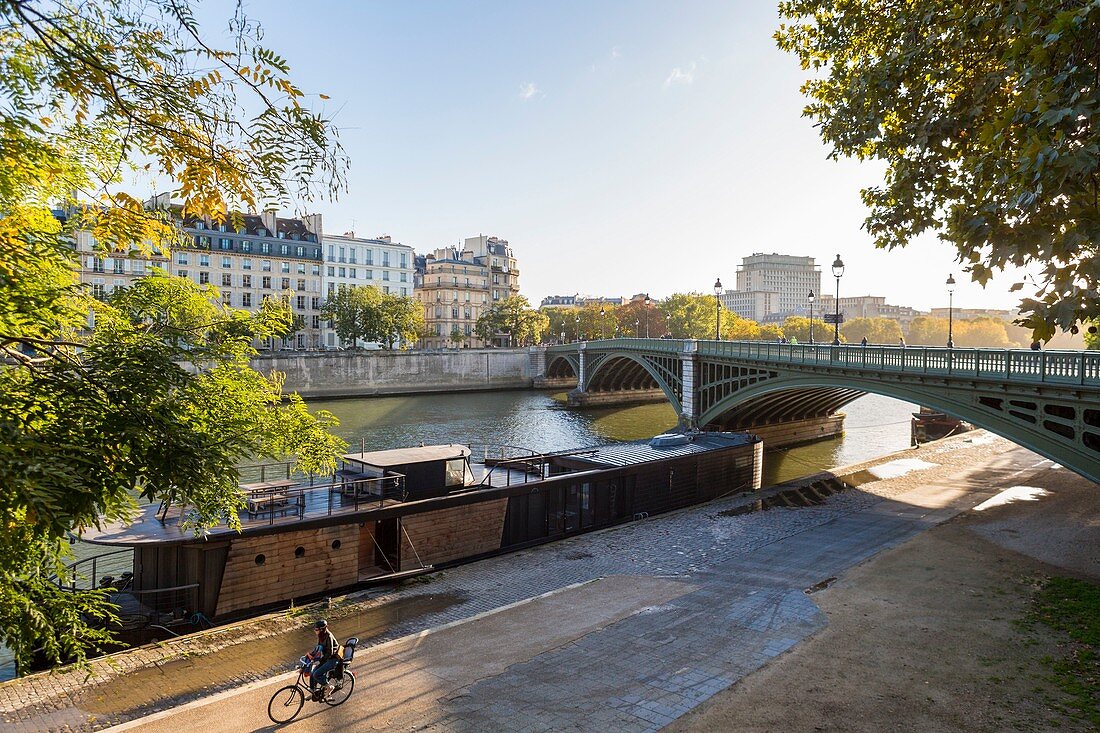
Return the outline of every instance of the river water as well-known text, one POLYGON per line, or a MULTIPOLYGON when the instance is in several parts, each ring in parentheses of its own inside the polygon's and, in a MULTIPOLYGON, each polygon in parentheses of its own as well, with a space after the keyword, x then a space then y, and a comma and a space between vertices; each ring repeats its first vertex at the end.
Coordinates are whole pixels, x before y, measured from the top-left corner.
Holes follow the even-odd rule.
MULTIPOLYGON (((353 449, 373 450, 422 444, 447 443, 506 445, 522 447, 542 452, 564 450, 609 442, 645 439, 676 426, 676 412, 666 403, 625 407, 576 410, 565 406, 565 395, 531 391, 492 392, 311 401, 310 408, 328 410, 342 421, 336 432, 353 444, 353 449)), ((844 436, 790 449, 765 452, 764 486, 890 453, 909 446, 911 413, 918 409, 915 405, 875 395, 866 395, 843 409, 847 416, 844 436)))
MULTIPOLYGON (((505 391, 310 401, 310 408, 328 410, 342 421, 336 432, 354 445, 353 449, 375 450, 423 444, 447 443, 509 445, 544 452, 563 450, 610 442, 641 440, 670 429, 678 423, 675 412, 668 403, 579 410, 565 407, 565 394, 533 391, 505 391)), ((786 450, 766 451, 762 485, 767 486, 823 470, 866 460, 909 446, 911 412, 918 410, 915 405, 875 395, 866 395, 847 406, 844 436, 786 450)), ((0 681, 14 676, 14 667, 7 649, 0 645, 0 681)), ((103 548, 77 543, 73 549, 77 559, 101 552, 103 548)))

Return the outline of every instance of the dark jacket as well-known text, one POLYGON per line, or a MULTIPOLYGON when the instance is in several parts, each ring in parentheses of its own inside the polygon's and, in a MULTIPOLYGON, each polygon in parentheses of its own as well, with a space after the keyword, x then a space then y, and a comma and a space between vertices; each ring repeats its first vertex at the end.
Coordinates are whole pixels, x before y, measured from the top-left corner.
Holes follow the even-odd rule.
POLYGON ((323 634, 319 635, 318 646, 321 652, 320 662, 323 663, 339 656, 339 643, 331 631, 326 630, 323 634))

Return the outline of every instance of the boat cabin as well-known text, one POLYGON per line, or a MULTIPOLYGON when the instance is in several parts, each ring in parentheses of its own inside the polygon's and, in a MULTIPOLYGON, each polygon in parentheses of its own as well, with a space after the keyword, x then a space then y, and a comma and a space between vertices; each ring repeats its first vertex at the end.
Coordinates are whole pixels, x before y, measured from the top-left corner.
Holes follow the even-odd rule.
POLYGON ((411 501, 442 496, 473 483, 473 475, 469 465, 471 449, 464 445, 447 444, 345 454, 342 458, 342 465, 336 476, 345 483, 388 477, 403 477, 403 491, 402 500, 411 501))

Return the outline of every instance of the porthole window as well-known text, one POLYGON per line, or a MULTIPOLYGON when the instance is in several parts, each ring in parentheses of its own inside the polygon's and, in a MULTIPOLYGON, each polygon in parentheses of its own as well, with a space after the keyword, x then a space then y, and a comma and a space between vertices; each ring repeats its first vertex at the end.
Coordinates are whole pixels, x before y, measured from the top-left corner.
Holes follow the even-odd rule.
POLYGON ((302 546, 298 546, 295 550, 294 554, 296 558, 302 558, 305 554, 305 548, 302 546))
POLYGON ((261 566, 265 564, 266 558, 264 554, 258 554, 255 558, 255 565, 261 566))
POLYGON ((334 550, 339 550, 341 546, 341 540, 337 539, 331 543, 331 548, 334 550))

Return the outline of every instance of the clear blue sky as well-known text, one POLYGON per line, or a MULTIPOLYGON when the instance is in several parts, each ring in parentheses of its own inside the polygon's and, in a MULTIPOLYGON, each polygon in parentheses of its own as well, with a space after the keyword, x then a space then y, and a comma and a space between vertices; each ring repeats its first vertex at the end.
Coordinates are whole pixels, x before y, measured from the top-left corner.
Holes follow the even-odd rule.
MULTIPOLYGON (((809 120, 801 118, 803 72, 771 40, 778 21, 774 3, 763 0, 484 2, 315 2, 307 4, 252 0, 245 9, 266 28, 265 43, 288 58, 303 89, 325 94, 351 161, 348 193, 336 204, 319 204, 327 232, 389 235, 423 252, 484 232, 509 239, 520 262, 522 292, 535 304, 547 294, 628 295, 646 290, 657 297, 688 289, 709 292, 716 276, 732 287, 741 257, 759 251, 816 256, 825 271, 838 251, 848 265, 841 295, 884 294, 889 302, 925 308, 947 304, 943 283, 952 271, 961 282, 954 302, 963 307, 1011 307, 1017 299, 1006 291, 1016 276, 1003 276, 984 291, 961 276, 950 247, 930 237, 902 252, 877 252, 860 226, 865 215, 858 190, 881 179, 880 166, 830 161, 809 120)), ((211 24, 229 13, 223 0, 214 0, 201 14, 211 24)))

